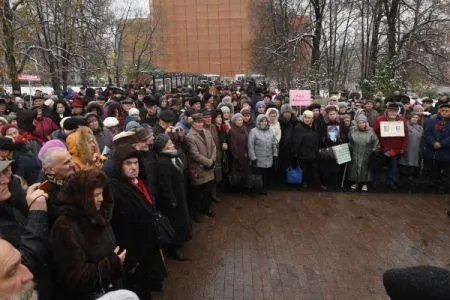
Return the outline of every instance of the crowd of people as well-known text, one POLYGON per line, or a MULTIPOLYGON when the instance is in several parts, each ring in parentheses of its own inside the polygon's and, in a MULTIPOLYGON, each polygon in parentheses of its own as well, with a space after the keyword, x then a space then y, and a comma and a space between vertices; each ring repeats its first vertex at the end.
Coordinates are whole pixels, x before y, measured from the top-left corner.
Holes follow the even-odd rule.
POLYGON ((304 176, 301 189, 334 190, 340 188, 343 175, 351 190, 366 192, 385 180, 392 190, 397 190, 400 175, 409 178, 428 175, 431 191, 448 193, 450 185, 450 107, 448 95, 441 95, 437 102, 427 98, 416 99, 400 94, 363 99, 359 93, 332 95, 324 106, 316 102, 307 107, 291 107, 287 94, 275 90, 247 89, 234 85, 207 84, 194 88, 186 86, 161 94, 144 86, 100 89, 86 88, 77 93, 69 89, 63 97, 38 92, 32 97, 24 97, 17 92, 0 98, 0 257, 7 259, 1 275, 8 279, 6 292, 27 299, 37 293, 41 299, 97 299, 112 291, 124 289, 134 292, 140 299, 151 299, 151 293, 162 290, 167 273, 165 262, 166 256, 181 261, 190 260, 182 251, 183 244, 192 239, 192 222, 201 223, 207 218, 215 218, 213 206, 221 201, 218 196, 225 186, 251 196, 266 195, 272 188, 286 186, 286 172, 292 169, 301 169, 304 176), (351 160, 346 166, 338 164, 331 147, 346 143, 350 146, 351 160), (395 136, 383 135, 387 122, 403 123, 395 136))

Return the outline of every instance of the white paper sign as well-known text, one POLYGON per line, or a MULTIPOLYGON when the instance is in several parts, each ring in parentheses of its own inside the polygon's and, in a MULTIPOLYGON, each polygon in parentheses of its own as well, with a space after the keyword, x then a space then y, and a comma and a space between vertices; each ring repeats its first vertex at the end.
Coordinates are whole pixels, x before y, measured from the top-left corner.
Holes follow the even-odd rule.
POLYGON ((333 146, 332 149, 335 156, 336 160, 339 165, 346 163, 351 162, 351 157, 350 153, 349 146, 348 144, 340 144, 342 145, 333 146))
POLYGON ((383 121, 381 122, 380 123, 380 133, 381 137, 403 137, 405 136, 404 127, 404 122, 402 121, 383 121))

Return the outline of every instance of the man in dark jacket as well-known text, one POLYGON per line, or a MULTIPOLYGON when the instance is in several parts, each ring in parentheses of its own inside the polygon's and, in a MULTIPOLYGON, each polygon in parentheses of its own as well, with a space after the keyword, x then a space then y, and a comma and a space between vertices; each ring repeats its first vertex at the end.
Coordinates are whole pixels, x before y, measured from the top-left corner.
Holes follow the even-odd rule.
MULTIPOLYGON (((315 187, 319 187, 326 191, 326 187, 322 185, 319 173, 319 167, 317 161, 317 157, 319 145, 319 136, 313 125, 314 112, 307 110, 302 114, 302 119, 294 129, 292 143, 292 155, 293 159, 292 164, 296 167, 298 163, 303 170, 305 180, 307 184, 315 187)), ((307 187, 306 183, 303 187, 307 187)))
POLYGON ((46 202, 48 195, 43 191, 38 188, 39 184, 30 186, 25 196, 17 179, 12 176, 11 165, 12 161, 5 160, 0 162, 0 233, 4 239, 10 243, 22 253, 22 263, 33 273, 39 294, 39 299, 50 299, 53 291, 50 275, 48 268, 48 251, 47 247, 49 227, 47 221, 47 206, 46 202))
POLYGON ((440 104, 439 109, 438 116, 429 120, 425 129, 423 138, 425 147, 423 155, 425 159, 425 163, 430 171, 430 187, 434 190, 438 190, 443 193, 450 191, 450 110, 450 104, 440 104))
POLYGON ((282 133, 281 138, 279 145, 279 151, 280 163, 279 172, 280 170, 279 178, 285 178, 287 169, 290 165, 292 160, 292 141, 294 129, 298 123, 298 119, 294 114, 292 108, 289 104, 285 104, 281 106, 280 113, 279 121, 282 133))
POLYGON ((159 120, 158 113, 158 108, 156 99, 153 99, 155 98, 151 96, 148 96, 144 97, 143 101, 145 104, 147 109, 147 113, 145 118, 143 119, 141 123, 149 124, 152 128, 153 127, 157 124, 159 120))

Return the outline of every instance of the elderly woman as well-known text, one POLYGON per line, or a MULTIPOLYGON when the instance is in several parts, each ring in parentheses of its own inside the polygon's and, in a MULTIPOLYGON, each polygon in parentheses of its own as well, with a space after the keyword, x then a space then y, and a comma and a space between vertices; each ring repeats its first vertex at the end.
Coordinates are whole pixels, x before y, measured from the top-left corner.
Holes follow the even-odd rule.
POLYGON ((349 145, 352 151, 352 160, 350 164, 348 180, 353 183, 350 187, 351 189, 356 191, 361 184, 361 191, 366 192, 368 191, 368 183, 372 181, 372 175, 369 169, 369 160, 372 154, 380 149, 379 139, 373 130, 370 128, 366 115, 361 114, 356 117, 356 126, 351 128, 349 135, 349 145))
POLYGON ((270 128, 268 119, 265 114, 259 114, 256 120, 256 127, 250 131, 248 141, 248 155, 252 166, 258 168, 263 180, 263 189, 261 190, 261 194, 267 194, 266 190, 269 184, 269 180, 270 168, 278 163, 278 148, 276 138, 273 132, 270 128))
POLYGON ((112 195, 108 187, 106 175, 98 169, 92 168, 77 172, 67 180, 59 195, 59 199, 63 206, 51 232, 50 243, 52 249, 57 281, 57 299, 95 299, 106 292, 116 289, 121 284, 122 268, 126 255, 126 250, 117 248, 114 232, 111 227, 110 222, 113 212, 113 200, 112 195))
POLYGON ((157 155, 157 173, 159 197, 156 205, 159 211, 169 218, 170 222, 176 233, 174 245, 167 249, 169 254, 179 261, 185 261, 187 259, 181 250, 183 243, 192 239, 192 227, 187 204, 185 183, 184 176, 184 165, 175 146, 167 134, 159 134, 154 143, 153 148, 157 155))
POLYGON ((246 178, 249 170, 249 163, 247 153, 247 144, 248 132, 244 124, 244 119, 241 113, 237 113, 232 116, 231 122, 231 128, 228 139, 229 152, 231 160, 231 172, 230 176, 232 185, 237 185, 242 182, 242 180, 246 178))
POLYGON ((424 131, 423 127, 419 123, 420 119, 420 115, 416 113, 412 113, 409 120, 408 125, 408 144, 404 154, 400 157, 399 162, 400 167, 405 175, 410 177, 416 175, 417 177, 420 167, 420 154, 422 138, 424 131))

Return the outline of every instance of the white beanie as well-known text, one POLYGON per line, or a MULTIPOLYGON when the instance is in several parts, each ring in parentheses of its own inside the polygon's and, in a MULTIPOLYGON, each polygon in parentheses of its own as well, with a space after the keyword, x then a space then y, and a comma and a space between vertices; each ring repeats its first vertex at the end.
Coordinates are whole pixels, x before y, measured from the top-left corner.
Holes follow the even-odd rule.
POLYGON ((111 128, 116 126, 119 125, 119 121, 114 117, 108 117, 103 121, 103 125, 108 128, 111 128))
POLYGON ((139 115, 140 114, 138 109, 136 108, 131 108, 128 113, 129 116, 135 115, 139 115))
POLYGON ((307 110, 305 111, 304 111, 302 115, 303 117, 312 118, 314 117, 314 113, 312 111, 308 110, 307 110))

